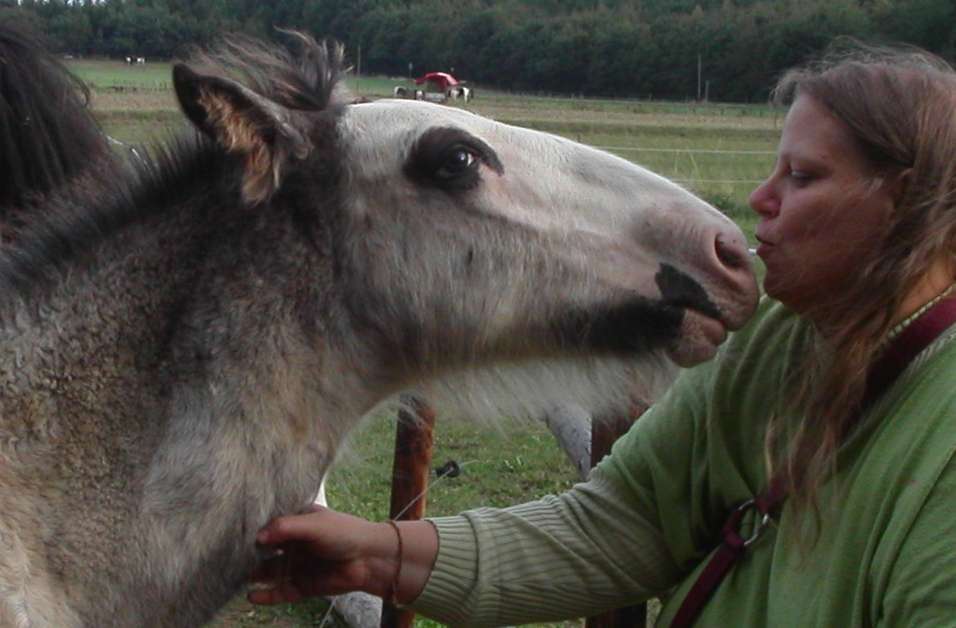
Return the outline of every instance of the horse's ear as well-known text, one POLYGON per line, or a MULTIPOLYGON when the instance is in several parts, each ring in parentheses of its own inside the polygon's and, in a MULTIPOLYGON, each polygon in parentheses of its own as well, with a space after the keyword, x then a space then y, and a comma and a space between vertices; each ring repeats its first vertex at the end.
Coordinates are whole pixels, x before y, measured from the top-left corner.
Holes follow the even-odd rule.
POLYGON ((307 137, 293 126, 289 111, 230 79, 198 74, 184 64, 176 64, 173 69, 173 81, 178 100, 184 112, 196 127, 219 144, 227 151, 242 156, 244 165, 242 192, 243 200, 252 206, 268 200, 280 184, 283 171, 291 157, 305 158, 311 148, 307 137))

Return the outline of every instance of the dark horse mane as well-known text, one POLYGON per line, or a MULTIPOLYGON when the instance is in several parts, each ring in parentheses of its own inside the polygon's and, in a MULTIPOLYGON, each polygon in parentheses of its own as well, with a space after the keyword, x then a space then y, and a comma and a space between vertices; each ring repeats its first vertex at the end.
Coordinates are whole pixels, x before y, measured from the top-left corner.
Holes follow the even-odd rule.
POLYGON ((57 58, 43 47, 41 38, 24 23, 10 19, 0 24, 0 222, 8 220, 13 208, 32 196, 47 194, 110 153, 107 141, 88 108, 89 92, 86 86, 69 72, 57 58))
MULTIPOLYGON (((239 192, 242 176, 242 157, 230 154, 213 140, 194 131, 176 134, 143 153, 141 160, 132 160, 126 170, 90 174, 47 197, 16 243, 0 251, 0 294, 18 294, 25 299, 39 286, 55 281, 67 264, 126 227, 146 221, 203 195, 214 195, 224 203, 223 211, 243 206, 239 192)), ((307 35, 292 33, 300 44, 297 56, 244 36, 228 36, 213 50, 195 52, 187 64, 196 72, 219 77, 233 77, 252 91, 287 108, 305 111, 338 110, 347 99, 338 93, 343 67, 343 53, 340 46, 317 42, 307 35)))
POLYGON ((348 100, 341 77, 346 71, 343 47, 332 42, 318 42, 309 35, 296 31, 279 30, 292 39, 295 46, 294 52, 241 34, 234 34, 223 38, 214 49, 194 49, 189 56, 188 65, 198 73, 230 78, 244 85, 259 95, 288 109, 307 111, 323 111, 334 105, 344 104, 348 100))

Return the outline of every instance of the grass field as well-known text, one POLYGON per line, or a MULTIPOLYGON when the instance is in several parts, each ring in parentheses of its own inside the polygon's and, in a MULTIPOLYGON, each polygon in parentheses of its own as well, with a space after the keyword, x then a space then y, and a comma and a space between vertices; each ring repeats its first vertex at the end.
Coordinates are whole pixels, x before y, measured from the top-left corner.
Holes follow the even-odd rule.
MULTIPOLYGON (((510 124, 543 130, 602 148, 678 181, 718 206, 740 223, 745 231, 752 232, 753 220, 746 201, 749 191, 768 173, 773 161, 781 120, 778 112, 766 106, 543 97, 502 93, 477 87, 475 101, 462 106, 482 115, 510 124)), ((170 66, 159 62, 134 67, 115 61, 74 61, 70 68, 94 87, 93 104, 105 129, 120 141, 139 143, 153 141, 166 130, 183 124, 170 88, 170 66)), ((349 84, 355 94, 373 98, 390 96, 394 85, 410 85, 409 80, 378 77, 352 77, 349 84)))
MULTIPOLYGON (((770 169, 781 122, 777 113, 766 107, 730 105, 552 98, 500 93, 477 87, 476 98, 466 108, 499 121, 547 131, 608 150, 681 182, 725 211, 752 237, 754 219, 746 203, 747 194, 770 169)), ((505 505, 569 487, 576 475, 545 430, 537 425, 503 423, 494 428, 439 422, 435 435, 434 464, 455 460, 464 467, 461 476, 436 483, 427 497, 429 514, 448 514, 483 505, 505 505)), ((170 90, 170 65, 158 63, 137 66, 105 61, 73 61, 70 68, 92 86, 93 108, 105 131, 118 140, 131 144, 148 143, 185 124, 170 90)), ((328 499, 333 507, 375 519, 387 517, 395 423, 395 416, 385 415, 369 421, 354 437, 351 451, 332 473, 328 499)), ((224 611, 214 626, 320 626, 325 609, 320 603, 262 610, 237 600, 224 611)), ((363 77, 349 80, 354 93, 372 98, 390 96, 393 87, 407 80, 363 77)), ((436 628, 436 622, 417 620, 418 628, 436 628)), ((538 626, 582 626, 582 621, 538 626)))

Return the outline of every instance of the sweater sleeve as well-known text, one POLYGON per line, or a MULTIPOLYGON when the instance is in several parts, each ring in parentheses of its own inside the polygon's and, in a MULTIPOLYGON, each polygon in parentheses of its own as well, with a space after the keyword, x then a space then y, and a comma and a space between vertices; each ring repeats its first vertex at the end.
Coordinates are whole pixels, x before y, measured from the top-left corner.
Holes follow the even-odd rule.
POLYGON ((453 517, 431 519, 439 533, 439 553, 431 576, 421 596, 412 604, 417 612, 455 626, 494 626, 579 617, 646 600, 677 584, 685 567, 672 550, 688 551, 690 485, 700 478, 692 459, 699 414, 704 411, 706 386, 700 384, 712 377, 707 369, 700 368, 685 372, 669 393, 640 419, 593 472, 588 481, 560 495, 505 509, 478 509, 453 517), (673 530, 663 530, 661 515, 681 521, 673 530))
POLYGON ((507 509, 479 509, 454 517, 433 519, 440 535, 439 557, 428 585, 414 606, 419 612, 454 626, 498 626, 583 616, 642 600, 672 583, 675 571, 658 532, 652 524, 635 515, 606 480, 595 478, 565 493, 507 509))

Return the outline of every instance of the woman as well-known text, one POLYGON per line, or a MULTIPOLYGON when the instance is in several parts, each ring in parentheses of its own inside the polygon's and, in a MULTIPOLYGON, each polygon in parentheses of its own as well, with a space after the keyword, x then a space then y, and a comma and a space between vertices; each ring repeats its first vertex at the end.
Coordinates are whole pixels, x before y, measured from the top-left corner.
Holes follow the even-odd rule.
POLYGON ((956 72, 941 61, 917 51, 887 52, 863 50, 784 75, 774 92, 777 103, 790 105, 772 174, 751 194, 768 296, 749 325, 730 340, 714 361, 685 372, 671 390, 620 440, 587 481, 564 494, 503 510, 485 509, 430 521, 374 524, 328 510, 275 520, 260 532, 260 543, 286 549, 257 576, 269 587, 249 594, 254 603, 270 603, 361 588, 453 625, 497 625, 582 616, 664 594, 661 625, 762 626, 945 625, 956 617, 956 518, 950 497, 956 489, 956 324, 956 180, 956 72), (736 532, 723 537, 733 552, 749 538, 746 556, 700 598, 695 611, 679 610, 720 543, 722 525, 737 511, 736 532), (941 312, 949 317, 930 334, 913 341, 941 312), (888 360, 901 351, 918 354, 910 361, 888 360), (755 496, 767 518, 748 506, 755 496))

